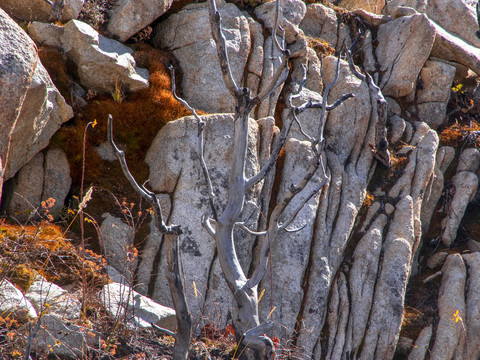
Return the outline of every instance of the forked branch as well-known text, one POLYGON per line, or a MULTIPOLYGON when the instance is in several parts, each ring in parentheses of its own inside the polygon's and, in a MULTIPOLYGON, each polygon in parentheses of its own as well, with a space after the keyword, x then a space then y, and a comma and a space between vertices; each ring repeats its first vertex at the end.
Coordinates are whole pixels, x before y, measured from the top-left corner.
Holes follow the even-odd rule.
POLYGON ((154 193, 139 185, 129 170, 126 161, 124 152, 118 148, 113 139, 113 118, 109 114, 107 129, 107 137, 109 142, 113 149, 115 154, 121 165, 124 174, 127 179, 136 192, 142 197, 149 202, 153 209, 155 222, 158 231, 165 235, 166 245, 166 276, 169 283, 170 290, 176 313, 177 323, 177 331, 175 335, 175 344, 173 358, 175 360, 187 360, 190 341, 192 333, 192 321, 185 295, 179 263, 179 252, 178 237, 182 232, 181 227, 177 225, 167 226, 163 219, 162 210, 158 198, 154 193))

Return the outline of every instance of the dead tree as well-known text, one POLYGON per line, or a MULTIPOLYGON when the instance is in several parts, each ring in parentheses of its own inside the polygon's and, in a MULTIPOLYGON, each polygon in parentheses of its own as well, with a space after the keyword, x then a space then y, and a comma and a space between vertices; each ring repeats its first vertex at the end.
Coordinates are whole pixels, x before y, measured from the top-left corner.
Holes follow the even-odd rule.
MULTIPOLYGON (((270 320, 260 324, 258 308, 257 286, 265 274, 270 247, 279 231, 298 231, 302 229, 287 229, 308 200, 320 191, 328 180, 325 171, 322 158, 324 143, 323 134, 326 112, 335 108, 354 95, 346 94, 329 106, 326 102, 330 90, 338 78, 340 61, 338 61, 335 79, 325 87, 322 102, 308 101, 300 106, 294 106, 292 102, 301 91, 306 80, 306 73, 296 93, 288 96, 287 103, 289 115, 275 141, 269 158, 257 174, 250 178, 246 178, 246 168, 249 122, 249 115, 253 109, 287 79, 290 53, 285 43, 279 23, 280 4, 277 0, 274 32, 273 36, 275 45, 281 52, 280 64, 266 88, 252 98, 250 88, 238 86, 233 77, 227 52, 226 40, 221 25, 221 18, 214 0, 209 0, 209 11, 212 34, 215 41, 221 69, 224 81, 229 91, 235 99, 233 159, 231 165, 226 206, 222 209, 218 206, 216 196, 213 190, 208 170, 203 157, 203 123, 200 117, 193 111, 199 126, 199 156, 208 187, 210 207, 210 214, 203 216, 203 223, 208 232, 215 240, 220 264, 227 283, 234 297, 233 312, 233 326, 241 354, 245 348, 253 349, 256 359, 272 359, 275 354, 273 343, 265 334, 274 326, 270 320), (301 127, 297 115, 309 108, 321 108, 321 119, 317 133, 313 138, 305 134, 311 145, 313 159, 309 168, 300 182, 292 185, 270 214, 267 229, 257 232, 248 229, 240 217, 243 209, 247 191, 264 179, 275 165, 289 133, 291 126, 295 123, 301 127), (260 259, 250 278, 243 271, 236 253, 233 234, 237 226, 251 234, 263 237, 260 259), (295 196, 301 192, 311 181, 314 175, 319 173, 319 181, 316 187, 300 201, 300 205, 290 214, 286 214, 285 210, 295 196), (275 33, 280 30, 280 37, 275 33)), ((184 100, 178 99, 192 110, 184 100)), ((172 78, 173 92, 175 82, 172 78)))
POLYGON ((109 114, 107 133, 108 140, 113 149, 115 154, 121 165, 124 174, 136 192, 143 198, 149 202, 153 210, 155 225, 158 231, 164 235, 166 246, 166 265, 167 269, 166 274, 169 286, 176 313, 177 325, 177 331, 174 335, 175 339, 175 344, 173 356, 173 360, 187 360, 189 347, 192 333, 192 321, 185 295, 180 268, 178 255, 179 251, 178 238, 182 231, 180 225, 167 225, 164 221, 161 207, 157 196, 142 185, 139 185, 129 170, 126 162, 124 152, 117 147, 113 139, 113 118, 109 114))

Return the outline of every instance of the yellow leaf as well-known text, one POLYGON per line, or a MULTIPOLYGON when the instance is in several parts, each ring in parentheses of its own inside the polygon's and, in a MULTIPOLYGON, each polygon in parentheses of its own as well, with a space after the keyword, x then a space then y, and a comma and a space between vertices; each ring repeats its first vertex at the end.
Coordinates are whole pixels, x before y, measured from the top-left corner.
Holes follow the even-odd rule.
POLYGON ((198 295, 195 281, 193 281, 193 285, 195 296, 195 298, 198 298, 198 295))
POLYGON ((259 303, 263 296, 265 292, 265 289, 263 289, 259 297, 258 296, 257 305, 259 303))
POLYGON ((275 311, 276 307, 275 305, 271 310, 267 317, 268 320, 274 311, 275 311))

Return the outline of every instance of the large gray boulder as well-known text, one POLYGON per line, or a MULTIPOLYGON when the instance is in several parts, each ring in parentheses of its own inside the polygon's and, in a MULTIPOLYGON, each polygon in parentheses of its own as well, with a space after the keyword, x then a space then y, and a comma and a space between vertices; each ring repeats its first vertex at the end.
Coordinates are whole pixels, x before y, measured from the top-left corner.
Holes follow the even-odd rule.
POLYGON ((38 61, 32 80, 27 92, 15 127, 11 135, 11 146, 12 150, 9 155, 9 161, 6 168, 5 178, 7 179, 13 176, 22 166, 28 162, 40 151, 48 146, 50 139, 63 123, 67 121, 73 117, 73 110, 65 101, 63 97, 56 88, 42 64, 38 61))
POLYGON ((80 318, 82 305, 78 299, 57 285, 49 282, 39 275, 30 286, 25 296, 32 304, 39 315, 42 312, 58 316, 63 319, 70 320, 76 320, 80 318))
POLYGON ((0 195, 1 197, 5 168, 8 163, 7 157, 10 149, 10 134, 16 124, 19 113, 29 87, 38 62, 38 58, 35 44, 15 22, 0 8, 0 27, 2 30, 0 33, 0 82, 2 85, 0 88, 0 102, 2 106, 0 113, 0 156, 1 160, 0 179, 0 195))
POLYGON ((447 204, 447 216, 442 221, 442 226, 443 230, 442 237, 442 241, 445 246, 450 246, 457 236, 457 232, 464 215, 466 209, 476 192, 478 187, 478 178, 475 173, 468 171, 461 171, 452 178, 452 182, 454 190, 454 195, 449 204, 447 204))
POLYGON ((21 169, 15 177, 12 191, 13 193, 7 204, 7 213, 11 216, 21 221, 31 218, 38 218, 38 212, 42 198, 44 174, 44 157, 43 153, 38 153, 35 157, 24 166, 21 169))
POLYGON ((480 47, 480 39, 477 37, 476 32, 479 28, 477 21, 477 15, 473 6, 468 6, 465 0, 428 0, 426 3, 426 10, 425 12, 428 17, 450 33, 476 47, 480 47))
POLYGON ((480 252, 476 252, 462 255, 464 261, 468 270, 468 287, 466 293, 466 317, 465 321, 466 331, 466 342, 468 345, 465 350, 466 351, 465 358, 469 360, 474 360, 479 358, 480 354, 480 340, 478 336, 476 336, 480 330, 480 252))
POLYGON ((134 59, 132 55, 133 50, 117 41, 107 38, 99 34, 89 25, 83 22, 76 20, 71 20, 65 25, 63 34, 61 38, 62 47, 68 58, 76 64, 80 82, 84 87, 100 92, 110 93, 118 86, 127 91, 132 92, 148 88, 149 84, 149 75, 148 70, 137 67, 134 59))
POLYGON ((101 335, 92 329, 74 324, 68 320, 62 320, 61 316, 50 314, 44 314, 40 320, 40 327, 32 343, 32 350, 40 354, 47 356, 51 355, 63 358, 80 358, 85 355, 85 350, 88 346, 97 347, 101 339, 101 335))
POLYGON ((61 41, 61 37, 63 34, 64 27, 56 24, 35 21, 30 24, 27 30, 29 35, 37 44, 42 45, 53 46, 59 48, 62 46, 61 41))
MULTIPOLYGON (((199 313, 201 304, 195 297, 193 282, 201 296, 208 302, 216 298, 226 300, 215 306, 223 306, 223 314, 227 314, 231 294, 220 272, 213 271, 216 262, 215 249, 215 241, 202 226, 201 217, 209 211, 207 187, 198 157, 198 124, 194 117, 186 117, 168 123, 160 131, 155 138, 145 158, 150 168, 149 186, 156 192, 170 194, 172 204, 169 223, 182 225, 183 234, 178 237, 185 277, 186 294, 190 308, 194 314, 199 313), (207 298, 206 284, 210 285, 207 298)), ((226 204, 226 193, 232 157, 232 148, 234 123, 232 114, 214 114, 201 117, 205 122, 204 134, 205 138, 204 158, 209 170, 220 209, 226 204)), ((171 300, 168 285, 165 279, 165 251, 159 253, 142 254, 142 260, 139 265, 139 273, 147 274, 156 273, 153 298, 160 303, 171 306, 171 300), (152 266, 154 262, 149 257, 160 259, 154 268, 145 268, 145 264, 152 266)), ((250 119, 249 145, 248 149, 249 157, 246 166, 246 175, 251 176, 259 169, 257 150, 259 146, 258 134, 259 130, 256 122, 250 119)), ((237 253, 245 272, 249 269, 254 237, 240 230, 235 234, 237 253)), ((244 211, 249 228, 255 228, 258 217, 259 189, 257 187, 246 195, 249 202, 244 211)))
POLYGON ((150 24, 168 10, 174 0, 164 0, 160 1, 150 0, 142 0, 138 1, 130 0, 120 0, 115 2, 111 12, 107 28, 108 32, 114 37, 123 42, 136 33, 150 24))
POLYGON ((66 155, 60 148, 47 150, 46 154, 40 152, 31 160, 19 170, 10 186, 10 192, 6 198, 6 209, 8 214, 19 219, 36 218, 45 215, 45 210, 48 210, 48 219, 58 218, 63 207, 72 182, 70 175, 70 169, 66 155), (40 209, 43 200, 50 204, 44 209, 40 209), (54 199, 53 203, 48 199, 54 199))
POLYGON ((105 256, 110 266, 117 270, 124 278, 127 284, 131 284, 133 280, 133 275, 136 268, 138 259, 134 255, 134 233, 133 229, 119 218, 117 218, 109 214, 107 214, 101 225, 100 230, 102 241, 103 251, 105 252, 105 256))
POLYGON ((438 359, 452 359, 456 351, 458 345, 461 351, 462 347, 459 343, 464 336, 464 321, 466 313, 465 295, 466 275, 466 268, 463 260, 461 254, 451 254, 447 259, 442 268, 442 280, 438 297, 439 320, 435 332, 435 341, 431 350, 431 358, 438 359))
POLYGON ((405 96, 413 90, 417 77, 429 56, 435 39, 435 30, 425 15, 421 14, 410 15, 412 16, 401 17, 379 26, 378 31, 378 45, 375 52, 380 69, 381 78, 379 84, 384 96, 399 97, 405 96))
MULTIPOLYGON (((155 46, 171 50, 178 61, 183 73, 182 83, 181 85, 184 98, 195 108, 214 113, 233 112, 235 104, 235 100, 228 90, 223 80, 215 44, 212 38, 207 3, 199 3, 186 5, 182 10, 157 25, 154 40, 155 46)), ((222 19, 222 25, 227 42, 227 49, 233 77, 238 85, 242 84, 242 81, 252 47, 250 23, 254 24, 249 16, 243 13, 234 5, 219 1, 217 6, 222 19)), ((261 64, 262 59, 257 57, 250 60, 261 64)), ((253 54, 257 56, 264 55, 257 53, 253 54)))
POLYGON ((54 205, 49 210, 50 214, 57 218, 59 217, 59 213, 63 207, 72 183, 72 179, 70 175, 70 167, 65 152, 59 148, 48 149, 45 155, 44 170, 44 176, 42 197, 42 201, 45 201, 49 199, 54 199, 55 201, 54 205))
MULTIPOLYGON (((343 23, 338 21, 336 12, 331 8, 319 3, 314 3, 307 6, 307 11, 300 25, 300 29, 304 31, 305 35, 320 39, 329 43, 331 47, 336 48, 342 44, 343 40, 349 37, 348 33, 349 31, 347 27, 343 23)), ((349 47, 349 40, 345 45, 349 47)))
POLYGON ((435 30, 435 40, 430 55, 445 60, 455 62, 461 64, 475 72, 478 76, 480 73, 480 50, 479 48, 468 43, 460 37, 453 35, 443 28, 434 22, 430 21, 431 26, 433 26, 435 30))

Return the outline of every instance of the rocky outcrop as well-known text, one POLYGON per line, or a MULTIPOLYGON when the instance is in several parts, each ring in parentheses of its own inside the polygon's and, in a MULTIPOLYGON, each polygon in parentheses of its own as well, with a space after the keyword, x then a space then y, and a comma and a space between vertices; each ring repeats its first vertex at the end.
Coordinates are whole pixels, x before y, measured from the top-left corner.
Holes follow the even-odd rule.
MULTIPOLYGON (((157 192, 170 194, 173 204, 169 219, 171 224, 182 224, 183 232, 179 239, 186 281, 185 285, 190 308, 195 312, 199 311, 193 288, 193 282, 205 301, 219 304, 226 315, 229 305, 230 291, 220 273, 211 269, 219 265, 215 255, 215 241, 201 225, 201 214, 208 213, 208 194, 204 191, 206 184, 199 161, 198 150, 198 124, 194 117, 186 117, 169 123, 157 134, 147 154, 146 160, 150 169, 150 186, 157 192)), ((204 157, 209 169, 214 189, 218 196, 221 206, 225 206, 226 201, 225 197, 232 154, 233 118, 231 114, 217 114, 202 117, 205 122, 205 144, 204 157)), ((156 268, 146 267, 155 262, 146 259, 157 256, 154 252, 143 257, 139 265, 139 273, 148 274, 157 272, 155 279, 153 299, 163 304, 170 305, 171 301, 167 284, 165 280, 165 256, 163 252, 156 268)), ((249 160, 245 172, 251 176, 259 168, 257 150, 261 146, 258 137, 258 125, 251 119, 249 138, 249 160)), ((236 250, 241 260, 245 271, 247 271, 254 241, 254 237, 239 230, 236 250)), ((249 203, 244 210, 247 217, 253 213, 247 225, 254 228, 259 215, 257 209, 259 189, 257 188, 247 196, 249 203)))
POLYGON ((445 62, 428 60, 425 64, 420 73, 422 85, 420 89, 416 91, 416 109, 420 120, 426 122, 432 129, 436 129, 445 122, 447 106, 450 97, 451 89, 456 71, 455 67, 445 62))
POLYGON ((132 92, 148 88, 149 84, 149 75, 148 70, 137 67, 132 55, 133 50, 122 44, 114 40, 105 37, 99 34, 89 25, 80 21, 72 20, 65 25, 63 34, 61 38, 62 48, 69 60, 73 61, 76 65, 81 84, 88 89, 94 90, 98 92, 105 92, 109 93, 113 91, 118 87, 129 92, 132 92))
POLYGON ((126 41, 130 37, 142 29, 149 25, 168 10, 172 4, 173 0, 156 1, 148 0, 137 1, 129 0, 116 1, 112 9, 107 28, 111 36, 112 36, 122 42, 126 41))
MULTIPOLYGON (((300 91, 293 101, 297 107, 310 101, 331 104, 347 93, 355 95, 325 115, 324 142, 318 143, 324 171, 317 171, 311 182, 287 208, 287 215, 306 201, 293 222, 271 242, 271 277, 265 276, 255 291, 266 293, 258 305, 261 320, 270 315, 275 322, 274 333, 285 344, 293 337, 298 357, 318 359, 389 359, 409 355, 410 359, 438 358, 477 359, 480 352, 478 337, 479 262, 476 232, 463 237, 462 221, 476 205, 480 153, 475 147, 477 133, 460 119, 451 140, 438 133, 449 120, 452 82, 464 79, 467 68, 479 74, 480 52, 470 9, 461 15, 463 4, 451 3, 472 34, 461 34, 445 15, 446 1, 389 1, 385 16, 359 11, 342 15, 333 7, 294 0, 284 2, 279 30, 274 28, 274 2, 256 6, 254 18, 221 0, 218 4, 236 84, 250 86, 253 96, 266 87, 278 67, 280 52, 274 46, 274 36, 283 36, 291 56, 287 80, 251 113, 250 127, 246 176, 252 176, 263 166, 280 134, 274 123, 282 127, 289 121, 286 100, 292 92, 300 91), (428 317, 411 339, 400 335, 408 307, 407 287, 441 278, 438 300, 438 323, 428 317), (355 69, 366 77, 354 73, 347 62, 308 47, 307 35, 311 44, 350 45, 357 26, 363 29, 359 18, 369 29, 354 50, 355 69), (378 164, 377 140, 386 138, 391 155, 390 169, 378 164), (326 175, 327 180, 319 192, 306 200, 306 196, 326 175), (454 249, 460 240, 466 240, 468 251, 458 255, 454 249), (338 80, 324 99, 325 86, 334 80, 338 64, 338 80), (461 143, 461 150, 439 144, 461 143), (436 273, 426 278, 425 268, 436 273), (420 273, 422 281, 409 281, 420 273), (382 96, 388 96, 385 110, 382 96)), ((217 311, 217 327, 227 325, 232 295, 222 273, 214 240, 202 224, 202 216, 210 213, 209 195, 199 157, 199 124, 193 116, 170 121, 160 130, 145 157, 150 169, 148 187, 159 194, 167 223, 180 225, 184 233, 179 237, 187 300, 194 315, 212 316, 210 309, 217 311)), ((0 115, 0 153, 14 189, 9 211, 16 213, 41 206, 41 201, 53 197, 61 206, 70 185, 65 155, 53 148, 41 154, 51 135, 70 113, 38 64, 34 45, 6 18, 5 34, 15 34, 25 56, 17 56, 14 76, 0 78, 12 85, 13 99, 3 93, 6 104, 0 115), (43 132, 28 132, 28 119, 43 132)), ((205 3, 194 3, 163 19, 155 28, 155 45, 174 54, 182 71, 181 92, 192 106, 215 114, 203 115, 205 144, 203 152, 220 208, 225 207, 231 167, 235 102, 223 82, 205 3)), ((105 287, 101 295, 114 317, 125 308, 130 327, 149 327, 151 322, 175 330, 175 324, 160 324, 156 303, 172 304, 165 276, 165 240, 153 225, 139 258, 132 228, 122 219, 107 215, 102 225, 102 239, 114 283, 105 287), (136 303, 144 304, 144 308, 132 310, 136 303)), ((245 274, 256 267, 264 234, 252 232, 264 230, 270 208, 301 179, 313 158, 311 139, 322 129, 322 110, 317 108, 298 113, 277 164, 267 178, 248 193, 242 216, 251 232, 235 231, 235 250, 245 274)), ((35 22, 28 30, 37 43, 61 47, 78 69, 78 77, 86 88, 107 93, 120 84, 131 92, 148 87, 146 72, 135 68, 131 49, 100 35, 83 22, 72 20, 63 27, 35 22)), ((150 9, 144 0, 136 13, 127 1, 118 2, 109 26, 111 35, 126 39, 159 16, 152 10, 144 17, 139 10, 150 9), (121 13, 140 18, 128 20, 121 13)), ((36 296, 45 283, 32 285, 29 295, 38 314, 47 299, 55 316, 57 299, 69 294, 49 284, 53 298, 36 296)), ((83 344, 81 330, 55 318, 44 318, 51 322, 41 330, 61 329, 49 339, 57 339, 61 331, 70 331, 83 344)), ((116 160, 105 142, 95 148, 105 161, 116 160)), ((350 0, 348 7, 355 8, 360 2, 350 0)), ((469 92, 455 92, 457 100, 469 92)), ((1 59, 11 59, 7 48, 1 59)), ((474 116, 464 109, 461 116, 474 116)))

